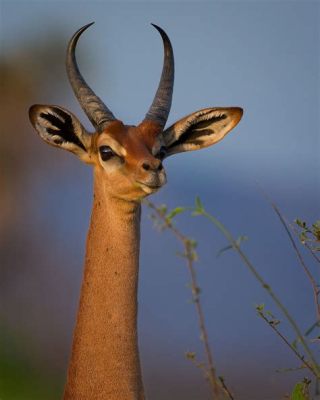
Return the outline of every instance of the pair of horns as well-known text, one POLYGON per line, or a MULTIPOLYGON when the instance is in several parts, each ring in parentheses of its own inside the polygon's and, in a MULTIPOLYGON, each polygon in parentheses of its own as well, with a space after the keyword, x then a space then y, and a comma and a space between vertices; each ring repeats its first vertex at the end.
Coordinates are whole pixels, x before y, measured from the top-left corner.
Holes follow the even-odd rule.
MULTIPOLYGON (((92 90, 86 83, 79 70, 76 60, 75 53, 75 49, 79 38, 84 31, 94 23, 92 22, 79 29, 72 37, 68 45, 66 63, 67 73, 74 92, 81 106, 91 122, 98 131, 103 131, 110 122, 116 120, 115 116, 103 102, 92 90)), ((144 120, 150 120, 158 124, 163 129, 167 121, 171 106, 174 78, 174 59, 172 46, 168 37, 164 30, 156 25, 152 24, 158 31, 162 37, 164 49, 164 60, 162 73, 158 88, 152 104, 146 115, 144 120)))

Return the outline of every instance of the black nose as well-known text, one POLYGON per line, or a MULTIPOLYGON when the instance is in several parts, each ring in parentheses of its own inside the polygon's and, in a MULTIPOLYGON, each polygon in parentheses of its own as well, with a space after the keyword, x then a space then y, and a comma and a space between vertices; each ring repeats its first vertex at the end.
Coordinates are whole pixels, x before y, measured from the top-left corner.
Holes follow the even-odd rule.
POLYGON ((152 170, 150 171, 161 171, 163 168, 163 166, 160 160, 156 160, 159 162, 150 163, 152 162, 144 161, 141 166, 146 171, 152 170))

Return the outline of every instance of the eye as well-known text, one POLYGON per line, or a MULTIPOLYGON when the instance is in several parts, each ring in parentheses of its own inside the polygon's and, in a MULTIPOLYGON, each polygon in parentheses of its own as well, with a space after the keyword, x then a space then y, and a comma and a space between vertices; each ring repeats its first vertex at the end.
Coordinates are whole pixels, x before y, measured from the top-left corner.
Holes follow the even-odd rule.
POLYGON ((164 159, 167 153, 167 151, 165 147, 163 146, 162 145, 158 153, 158 157, 162 160, 164 159))
POLYGON ((100 149, 99 150, 101 158, 104 161, 106 161, 115 156, 117 156, 116 155, 112 149, 108 146, 102 146, 98 148, 100 149))

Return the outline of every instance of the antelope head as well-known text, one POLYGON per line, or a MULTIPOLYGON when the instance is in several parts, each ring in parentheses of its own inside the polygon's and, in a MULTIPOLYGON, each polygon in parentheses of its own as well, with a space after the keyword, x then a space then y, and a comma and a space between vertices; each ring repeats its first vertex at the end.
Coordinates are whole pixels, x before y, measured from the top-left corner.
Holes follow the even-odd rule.
POLYGON ((143 121, 138 126, 126 125, 115 117, 109 109, 87 84, 79 71, 75 56, 75 47, 80 36, 92 23, 78 30, 71 39, 67 49, 66 66, 69 79, 74 92, 79 102, 95 129, 94 133, 88 133, 76 117, 70 112, 60 106, 44 105, 33 105, 28 112, 32 124, 42 138, 51 145, 65 149, 74 153, 86 163, 93 165, 97 174, 105 180, 107 189, 112 196, 131 201, 137 201, 150 194, 155 192, 166 183, 166 175, 162 163, 165 158, 173 154, 186 151, 196 150, 213 145, 222 139, 240 121, 243 111, 240 107, 216 108, 208 108, 197 111, 183 118, 171 126, 165 129, 171 105, 174 79, 174 59, 172 47, 168 36, 160 27, 153 25, 161 35, 164 47, 164 62, 160 82, 153 102, 143 121))

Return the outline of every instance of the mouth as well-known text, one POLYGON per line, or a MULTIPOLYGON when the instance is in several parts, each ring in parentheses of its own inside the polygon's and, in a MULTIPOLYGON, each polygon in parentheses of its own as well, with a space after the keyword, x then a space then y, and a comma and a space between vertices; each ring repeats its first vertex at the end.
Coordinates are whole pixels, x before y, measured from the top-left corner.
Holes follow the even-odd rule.
POLYGON ((163 185, 151 185, 138 181, 136 181, 139 187, 140 187, 148 194, 153 193, 159 190, 162 186, 163 185))

